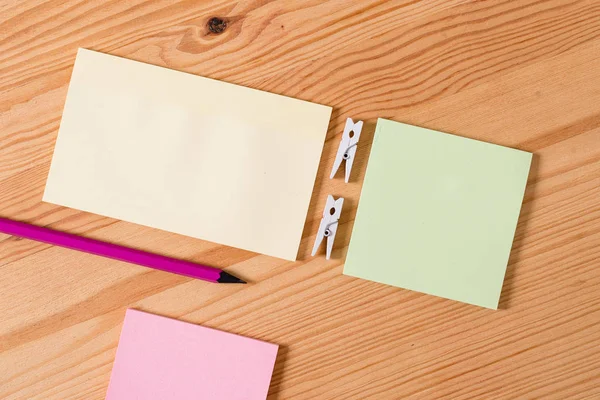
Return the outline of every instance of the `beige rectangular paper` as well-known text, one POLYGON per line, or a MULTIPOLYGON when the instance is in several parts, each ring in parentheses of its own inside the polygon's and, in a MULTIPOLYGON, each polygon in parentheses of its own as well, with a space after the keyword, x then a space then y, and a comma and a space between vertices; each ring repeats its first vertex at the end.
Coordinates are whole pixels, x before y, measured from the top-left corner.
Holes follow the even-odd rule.
POLYGON ((290 260, 296 258, 331 112, 329 107, 91 51, 80 49, 77 55, 43 200, 48 202, 290 260))

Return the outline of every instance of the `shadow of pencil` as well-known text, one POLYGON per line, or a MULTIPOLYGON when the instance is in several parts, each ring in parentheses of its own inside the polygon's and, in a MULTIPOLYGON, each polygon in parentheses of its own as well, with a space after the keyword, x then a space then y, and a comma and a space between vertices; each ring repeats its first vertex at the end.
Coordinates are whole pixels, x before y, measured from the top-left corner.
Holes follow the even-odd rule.
POLYGON ((521 261, 523 248, 521 243, 524 236, 527 231, 527 226, 529 222, 531 213, 532 203, 536 199, 535 192, 539 169, 539 156, 533 153, 528 181, 520 214, 506 271, 498 307, 500 309, 508 309, 510 306, 512 293, 514 289, 514 284, 516 273, 516 265, 521 261))
POLYGON ((278 353, 276 359, 271 381, 267 397, 267 400, 277 400, 281 398, 279 393, 280 391, 280 386, 284 379, 285 362, 287 358, 288 352, 288 346, 279 346, 278 353))

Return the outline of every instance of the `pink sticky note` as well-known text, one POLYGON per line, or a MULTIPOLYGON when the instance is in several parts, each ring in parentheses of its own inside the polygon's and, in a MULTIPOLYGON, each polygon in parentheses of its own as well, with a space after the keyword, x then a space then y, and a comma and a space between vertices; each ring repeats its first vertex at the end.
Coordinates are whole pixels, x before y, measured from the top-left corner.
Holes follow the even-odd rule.
POLYGON ((129 309, 126 313, 106 398, 108 400, 184 400, 191 399, 245 400, 266 399, 278 349, 277 345, 134 310, 129 309))

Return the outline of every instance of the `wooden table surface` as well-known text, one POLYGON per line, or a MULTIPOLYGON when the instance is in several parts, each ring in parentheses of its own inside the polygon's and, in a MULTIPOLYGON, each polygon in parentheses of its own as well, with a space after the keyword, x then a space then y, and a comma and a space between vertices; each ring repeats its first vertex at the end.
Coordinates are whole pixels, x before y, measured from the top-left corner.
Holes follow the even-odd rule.
POLYGON ((600 3, 596 0, 521 0, 281 1, 5 0, 0 3, 0 215, 79 234, 222 267, 252 282, 247 285, 216 285, 0 234, 0 399, 104 399, 125 310, 131 307, 280 344, 269 399, 599 399, 600 387, 600 3), (41 201, 77 47, 82 47, 333 106, 334 110, 307 219, 297 262, 290 262, 48 204, 41 201), (342 272, 377 116, 530 151, 535 153, 498 312, 345 276, 342 272), (325 201, 329 193, 347 198, 332 260, 309 256, 325 201), (347 116, 366 120, 350 185, 328 177, 347 116), (215 16, 227 23, 223 33, 211 33, 207 22, 215 16))

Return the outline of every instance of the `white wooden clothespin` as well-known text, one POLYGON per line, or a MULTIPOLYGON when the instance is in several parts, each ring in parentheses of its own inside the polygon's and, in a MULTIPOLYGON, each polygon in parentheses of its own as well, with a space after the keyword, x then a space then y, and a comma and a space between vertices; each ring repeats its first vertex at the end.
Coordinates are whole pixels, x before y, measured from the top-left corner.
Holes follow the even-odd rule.
POLYGON ((312 252, 312 256, 314 256, 324 238, 327 237, 326 259, 330 259, 331 254, 338 226, 338 222, 341 214, 344 198, 339 198, 335 201, 332 195, 329 194, 325 207, 315 242, 312 252))
POLYGON ((343 160, 346 160, 345 175, 345 182, 348 183, 358 143, 363 125, 363 121, 353 122, 352 118, 347 118, 344 131, 342 137, 335 160, 330 177, 332 179, 338 170, 343 160))

